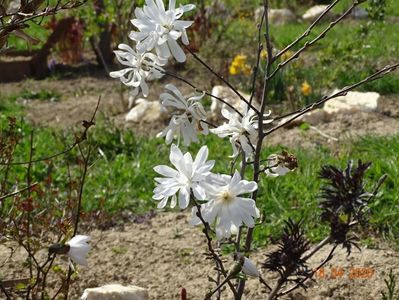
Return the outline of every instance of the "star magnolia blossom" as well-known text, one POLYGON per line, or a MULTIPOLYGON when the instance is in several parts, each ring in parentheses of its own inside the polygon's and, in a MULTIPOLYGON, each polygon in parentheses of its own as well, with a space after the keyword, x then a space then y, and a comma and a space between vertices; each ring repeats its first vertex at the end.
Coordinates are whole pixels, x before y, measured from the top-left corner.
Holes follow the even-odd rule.
POLYGON ((67 256, 73 261, 78 264, 83 266, 87 266, 87 262, 86 257, 91 247, 90 246, 87 242, 91 240, 89 236, 81 235, 77 235, 65 244, 69 246, 69 252, 68 250, 67 256))
POLYGON ((163 75, 161 66, 165 65, 167 61, 151 53, 146 53, 142 54, 135 51, 129 46, 125 44, 121 44, 117 47, 121 50, 114 51, 117 59, 122 65, 127 66, 127 68, 117 71, 109 73, 112 78, 119 78, 123 84, 134 88, 132 92, 133 96, 137 95, 140 89, 145 97, 148 97, 149 89, 146 80, 151 80, 161 78, 163 75))
MULTIPOLYGON (((249 227, 254 227, 255 223, 254 218, 258 218, 260 214, 254 200, 250 198, 239 197, 239 195, 252 192, 257 189, 257 182, 242 180, 240 174, 236 171, 233 177, 226 175, 214 175, 208 177, 208 181, 203 183, 203 187, 206 189, 208 202, 201 206, 201 214, 204 220, 210 224, 215 222, 216 228, 216 235, 218 239, 227 238, 237 233, 239 228, 243 223, 249 227)), ((191 224, 196 225, 203 224, 197 215, 197 206, 192 209, 192 217, 191 224)))
POLYGON ((200 121, 206 119, 207 115, 200 101, 203 98, 204 94, 188 97, 183 96, 179 90, 173 84, 169 84, 164 87, 172 93, 161 93, 160 98, 163 106, 183 111, 181 115, 173 115, 168 126, 168 127, 158 134, 158 137, 166 137, 166 143, 170 144, 174 137, 178 137, 183 136, 183 143, 188 146, 192 142, 198 142, 197 136, 199 132, 206 135, 209 132, 207 124, 200 121))
POLYGON ((189 43, 186 30, 193 22, 191 21, 184 21, 178 20, 183 14, 195 8, 195 5, 190 4, 181 6, 179 8, 175 8, 175 0, 170 0, 168 10, 166 10, 162 0, 146 0, 146 3, 143 8, 135 8, 135 14, 136 18, 131 21, 134 26, 139 30, 138 32, 132 31, 129 36, 133 40, 137 42, 136 48, 139 52, 143 53, 147 51, 151 51, 154 47, 158 55, 162 57, 168 58, 172 56, 179 62, 184 62, 186 59, 186 55, 176 41, 181 37, 182 42, 187 46, 189 43))
POLYGON ((210 129, 211 132, 223 138, 229 136, 230 138, 230 143, 232 144, 233 152, 232 157, 236 157, 239 153, 237 145, 240 145, 242 149, 248 157, 251 156, 254 150, 254 146, 258 138, 258 135, 256 127, 255 112, 252 110, 248 110, 246 114, 242 118, 238 113, 230 111, 224 107, 221 112, 224 117, 230 121, 214 129, 210 129))
POLYGON ((290 172, 291 170, 283 164, 285 162, 281 162, 277 154, 273 154, 268 157, 267 163, 267 167, 265 171, 265 174, 270 177, 274 177, 283 176, 290 172))
POLYGON ((176 145, 171 145, 170 159, 171 163, 175 166, 176 170, 168 166, 163 165, 154 167, 154 170, 158 173, 166 177, 167 178, 155 178, 155 181, 158 183, 154 191, 153 199, 160 201, 157 208, 164 208, 166 205, 170 197, 172 197, 171 204, 172 209, 176 206, 178 192, 178 197, 179 207, 183 209, 187 208, 190 198, 191 190, 197 199, 204 200, 206 196, 205 190, 202 185, 203 182, 210 172, 214 165, 215 161, 207 161, 208 154, 208 150, 207 146, 201 147, 194 161, 190 153, 185 153, 184 155, 176 145))

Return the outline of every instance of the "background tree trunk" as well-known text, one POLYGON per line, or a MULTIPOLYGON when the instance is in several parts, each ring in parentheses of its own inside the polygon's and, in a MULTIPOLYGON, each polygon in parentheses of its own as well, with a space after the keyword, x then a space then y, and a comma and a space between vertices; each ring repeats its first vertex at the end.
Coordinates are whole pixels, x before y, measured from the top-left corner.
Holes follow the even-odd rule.
MULTIPOLYGON (((114 56, 111 48, 112 38, 110 29, 110 25, 108 21, 104 21, 103 23, 99 24, 100 29, 100 33, 99 37, 92 37, 90 40, 94 51, 96 55, 97 62, 101 65, 108 71, 108 66, 113 64, 114 56)), ((94 0, 94 6, 97 17, 105 14, 105 7, 104 0, 94 0)))

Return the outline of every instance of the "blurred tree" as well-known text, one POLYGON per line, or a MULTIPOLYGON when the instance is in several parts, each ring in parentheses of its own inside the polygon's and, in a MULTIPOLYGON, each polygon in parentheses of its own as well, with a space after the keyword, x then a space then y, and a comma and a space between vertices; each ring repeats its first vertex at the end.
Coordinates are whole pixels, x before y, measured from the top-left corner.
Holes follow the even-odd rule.
POLYGON ((102 21, 97 24, 99 28, 99 37, 93 35, 89 38, 92 45, 97 58, 97 62, 101 65, 108 71, 108 66, 112 64, 114 55, 113 56, 111 45, 112 40, 110 24, 108 18, 101 18, 102 15, 106 15, 106 8, 104 0, 95 0, 93 3, 95 12, 97 19, 102 21))
POLYGON ((70 10, 79 7, 88 0, 60 0, 56 1, 34 0, 16 0, 12 1, 4 0, 0 0, 0 50, 7 46, 7 40, 9 35, 13 34, 26 40, 30 43, 35 43, 36 39, 24 32, 25 28, 29 27, 28 22, 38 20, 38 24, 40 25, 45 17, 57 14, 59 11, 66 10, 70 10))

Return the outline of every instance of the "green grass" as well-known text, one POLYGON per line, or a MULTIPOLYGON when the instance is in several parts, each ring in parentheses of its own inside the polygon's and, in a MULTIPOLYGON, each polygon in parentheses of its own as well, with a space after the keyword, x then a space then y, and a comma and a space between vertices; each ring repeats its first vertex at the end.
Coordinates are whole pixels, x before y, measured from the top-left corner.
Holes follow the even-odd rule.
MULTIPOLYGON (((326 234, 326 228, 318 227, 319 221, 314 215, 319 211, 318 206, 319 189, 322 183, 318 177, 318 172, 322 165, 333 164, 343 168, 350 159, 356 160, 371 161, 372 165, 367 174, 368 190, 372 192, 374 183, 384 174, 388 174, 388 177, 381 189, 381 193, 371 205, 372 213, 370 220, 373 230, 393 239, 399 234, 399 195, 396 190, 399 183, 399 167, 397 163, 397 155, 399 148, 399 135, 391 137, 365 137, 354 143, 344 147, 338 156, 334 155, 327 149, 310 150, 296 149, 289 150, 297 155, 300 168, 284 177, 274 178, 266 178, 262 179, 261 199, 259 204, 266 217, 266 225, 256 230, 257 241, 264 241, 270 235, 274 236, 284 226, 283 221, 289 217, 304 218, 309 221, 305 223, 309 230, 310 237, 313 241, 321 239, 326 234)), ((274 147, 270 152, 276 152, 274 147)))
MULTIPOLYGON (((307 104, 309 99, 303 99, 300 92, 301 84, 306 81, 312 86, 313 92, 309 98, 317 98, 329 90, 340 88, 353 84, 367 77, 386 65, 397 62, 397 54, 399 50, 399 33, 390 17, 399 14, 399 5, 397 1, 391 0, 387 1, 386 22, 366 20, 346 20, 330 30, 325 37, 302 53, 300 59, 291 63, 275 78, 276 82, 271 84, 276 91, 270 95, 274 102, 280 102, 287 99, 289 86, 295 88, 294 97, 300 104, 307 104), (380 46, 382 36, 384 40, 384 47, 380 46)), ((213 50, 212 45, 205 44, 201 51, 204 56, 213 57, 218 54, 230 63, 237 54, 243 53, 247 55, 249 64, 254 64, 257 45, 257 32, 252 20, 244 19, 236 19, 226 30, 223 37, 230 41, 227 45, 222 44, 220 49, 213 50)), ((306 30, 309 24, 302 22, 292 24, 278 25, 272 25, 270 30, 272 42, 275 49, 281 49, 288 45, 306 30)), ((395 72, 390 75, 379 80, 361 86, 358 90, 363 91, 374 91, 384 95, 399 94, 399 73, 395 72)), ((314 28, 311 34, 291 49, 295 51, 300 49, 307 41, 311 41, 327 27, 330 23, 321 23, 314 28)), ((230 81, 241 89, 248 92, 251 87, 251 77, 239 76, 230 76, 230 81)), ((335 9, 336 13, 342 12, 352 1, 346 0, 341 2, 335 9)), ((296 1, 284 1, 290 5, 299 6, 296 1)), ((304 7, 299 7, 295 12, 299 15, 304 7)), ((365 3, 361 7, 368 7, 365 3)), ((264 67, 260 71, 262 76, 264 67)))
MULTIPOLYGON (((298 157, 299 168, 286 176, 278 178, 262 178, 259 190, 258 206, 265 217, 264 226, 258 226, 255 231, 255 245, 262 245, 279 235, 283 225, 283 221, 289 217, 298 218, 305 218, 309 237, 313 241, 320 240, 327 233, 327 228, 321 226, 317 216, 319 191, 321 184, 318 173, 322 165, 331 164, 344 167, 349 159, 357 160, 372 161, 373 165, 367 175, 367 190, 372 190, 373 185, 384 173, 388 174, 388 178, 382 188, 381 193, 372 204, 371 231, 380 233, 391 240, 399 234, 399 195, 396 190, 399 185, 399 167, 397 163, 397 154, 399 150, 399 135, 391 137, 366 137, 352 144, 344 145, 337 156, 329 148, 307 149, 287 149, 298 157)), ((168 159, 169 149, 162 139, 150 139, 136 136, 132 131, 118 129, 106 119, 100 118, 89 135, 89 143, 94 149, 84 190, 83 207, 85 211, 104 210, 111 214, 126 210, 138 215, 156 207, 157 202, 151 200, 155 174, 153 167, 160 164, 170 164, 168 159)), ((73 142, 74 135, 71 130, 65 132, 42 128, 35 128, 19 119, 21 142, 15 153, 15 161, 27 160, 30 133, 34 128, 34 158, 43 157, 60 151, 73 142)), ((77 150, 65 156, 55 159, 51 163, 43 162, 33 165, 32 174, 35 181, 44 182, 48 176, 48 172, 52 170, 52 185, 61 191, 66 190, 68 186, 68 163, 72 178, 79 179, 80 168, 76 163, 77 150)), ((231 153, 231 147, 227 140, 221 140, 214 136, 208 136, 201 141, 207 143, 210 150, 210 159, 216 159, 215 172, 229 172, 229 162, 227 158, 231 153)), ((15 166, 12 170, 13 181, 25 182, 26 166, 15 166)), ((2 131, 5 127, 7 115, 18 112, 18 108, 5 110, 0 106, 2 131)), ((269 154, 281 151, 282 147, 274 146, 263 150, 262 157, 266 158, 269 154)), ((193 154, 199 149, 199 145, 194 145, 189 149, 193 154)), ((63 192, 57 196, 59 201, 67 201, 63 192)), ((87 151, 87 144, 83 149, 87 151)))
MULTIPOLYGON (((339 24, 326 35, 320 42, 309 48, 308 54, 303 54, 305 68, 301 62, 301 69, 292 65, 291 77, 284 78, 288 85, 295 80, 308 81, 316 90, 340 88, 352 84, 365 78, 384 66, 395 62, 399 48, 399 33, 392 24, 377 22, 367 26, 367 20, 363 22, 339 24), (381 36, 386 38, 386 44, 381 48, 381 36), (305 63, 311 60, 313 63, 305 63)), ((274 35, 277 48, 282 48, 287 45, 299 35, 306 30, 307 24, 289 24, 273 28, 274 35)), ((385 94, 399 93, 399 73, 394 73, 380 80, 361 86, 360 90, 373 91, 385 94)), ((297 51, 307 41, 314 39, 327 25, 318 25, 312 34, 292 49, 297 51)), ((294 86, 299 84, 294 82, 294 86)))

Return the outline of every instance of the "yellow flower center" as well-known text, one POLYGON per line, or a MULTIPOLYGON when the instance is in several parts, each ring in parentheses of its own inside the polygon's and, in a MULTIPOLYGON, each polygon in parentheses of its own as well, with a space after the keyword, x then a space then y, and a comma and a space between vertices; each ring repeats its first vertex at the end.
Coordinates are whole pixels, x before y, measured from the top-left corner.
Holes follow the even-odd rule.
POLYGON ((234 196, 231 192, 227 191, 224 191, 220 193, 219 196, 220 201, 221 201, 225 204, 227 204, 233 201, 234 197, 234 196))
POLYGON ((167 31, 164 33, 168 33, 173 30, 174 26, 173 24, 164 24, 162 27, 167 31))

